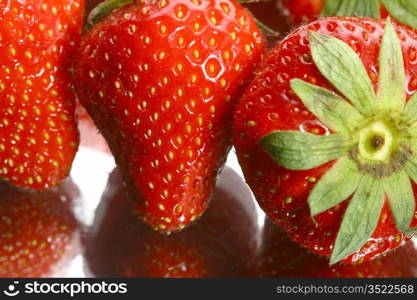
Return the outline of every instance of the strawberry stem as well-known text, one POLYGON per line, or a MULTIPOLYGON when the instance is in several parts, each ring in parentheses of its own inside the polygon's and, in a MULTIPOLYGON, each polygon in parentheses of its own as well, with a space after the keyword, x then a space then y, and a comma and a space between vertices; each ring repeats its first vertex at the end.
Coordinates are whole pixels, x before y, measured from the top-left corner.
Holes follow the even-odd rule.
POLYGON ((360 131, 359 136, 359 143, 358 147, 360 156, 366 160, 382 162, 387 162, 390 160, 392 153, 397 150, 397 139, 398 133, 395 127, 383 121, 376 121, 370 125, 360 131))
POLYGON ((106 0, 97 5, 90 13, 87 19, 85 28, 84 29, 84 33, 85 33, 89 30, 96 24, 109 15, 115 10, 120 8, 126 5, 130 4, 134 2, 134 0, 106 0))

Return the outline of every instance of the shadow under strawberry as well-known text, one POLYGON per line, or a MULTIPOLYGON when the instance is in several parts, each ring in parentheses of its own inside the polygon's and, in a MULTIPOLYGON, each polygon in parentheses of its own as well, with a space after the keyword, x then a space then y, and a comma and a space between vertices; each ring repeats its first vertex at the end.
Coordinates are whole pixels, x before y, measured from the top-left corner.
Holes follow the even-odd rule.
POLYGON ((154 231, 140 221, 138 216, 128 204, 126 189, 116 168, 111 175, 105 192, 96 213, 95 221, 87 238, 86 259, 86 270, 90 275, 100 277, 246 277, 251 275, 245 263, 253 258, 256 250, 258 233, 256 209, 249 190, 238 175, 231 168, 226 168, 220 177, 213 197, 207 211, 196 223, 180 232, 169 236, 163 235, 154 231))

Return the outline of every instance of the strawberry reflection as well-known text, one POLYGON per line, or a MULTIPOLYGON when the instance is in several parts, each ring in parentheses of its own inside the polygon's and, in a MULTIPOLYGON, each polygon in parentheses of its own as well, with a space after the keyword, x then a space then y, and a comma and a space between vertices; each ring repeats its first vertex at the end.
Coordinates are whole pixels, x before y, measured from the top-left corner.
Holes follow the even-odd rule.
POLYGON ((17 188, 4 181, 0 181, 0 277, 49 277, 64 276, 68 266, 72 260, 80 251, 80 227, 72 211, 80 195, 78 189, 71 180, 67 179, 61 185, 42 192, 31 191, 17 188))
POLYGON ((201 219, 181 232, 168 236, 155 232, 139 220, 137 216, 129 206, 124 186, 116 169, 109 178, 108 185, 97 211, 95 220, 87 240, 86 259, 86 269, 90 275, 102 277, 234 277, 249 276, 249 271, 245 263, 254 256, 256 250, 258 233, 256 212, 253 200, 247 187, 236 173, 230 169, 226 168, 219 179, 217 187, 209 207, 201 219))
POLYGON ((385 256, 371 261, 359 264, 337 264, 333 266, 329 266, 329 261, 322 257, 317 256, 306 250, 291 240, 283 230, 267 220, 264 229, 260 256, 257 260, 257 265, 260 277, 320 277, 331 278, 335 277, 344 278, 355 278, 359 277, 372 278, 411 277, 417 277, 417 244, 411 241, 389 253, 385 256))

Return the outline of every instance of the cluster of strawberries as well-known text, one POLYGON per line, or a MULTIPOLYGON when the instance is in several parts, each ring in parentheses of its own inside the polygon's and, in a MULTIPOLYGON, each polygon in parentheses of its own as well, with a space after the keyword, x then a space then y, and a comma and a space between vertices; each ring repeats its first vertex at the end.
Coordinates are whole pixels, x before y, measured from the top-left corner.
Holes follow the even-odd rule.
POLYGON ((78 193, 67 177, 80 142, 77 119, 91 118, 106 141, 118 167, 111 176, 86 243, 87 270, 97 276, 184 277, 289 276, 370 277, 415 276, 417 248, 411 240, 417 229, 417 95, 417 5, 414 1, 380 0, 281 0, 272 4, 277 15, 291 27, 298 27, 267 53, 265 35, 275 35, 235 0, 110 0, 85 2, 81 0, 0 1, 0 94, 4 103, 0 108, 0 174, 4 195, 0 202, 0 276, 53 276, 58 270, 63 256, 70 257, 69 246, 78 242, 79 224, 70 209, 78 193), (259 247, 255 207, 248 190, 235 173, 226 169, 216 188, 216 182, 233 144, 248 185, 268 217, 259 247), (91 11, 84 22, 86 4, 91 11))

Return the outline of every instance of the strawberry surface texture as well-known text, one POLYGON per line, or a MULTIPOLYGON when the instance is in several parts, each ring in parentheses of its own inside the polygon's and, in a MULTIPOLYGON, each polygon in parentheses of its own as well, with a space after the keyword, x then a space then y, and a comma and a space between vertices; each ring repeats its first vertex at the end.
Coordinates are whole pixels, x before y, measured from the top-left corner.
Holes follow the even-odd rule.
POLYGON ((245 177, 260 205, 274 223, 285 228, 291 238, 316 254, 330 257, 330 263, 367 261, 400 246, 414 234, 417 223, 416 202, 415 132, 416 66, 417 35, 415 31, 392 22, 361 18, 330 17, 322 19, 299 28, 277 45, 266 59, 262 69, 246 91, 237 108, 234 121, 234 142, 245 177))
MULTIPOLYGON (((223 165, 231 145, 231 133, 232 113, 235 105, 264 51, 264 42, 262 36, 250 14, 235 1, 195 0, 172 1, 161 0, 157 1, 123 1, 132 2, 115 10, 108 16, 98 21, 88 32, 83 41, 77 71, 80 100, 107 141, 123 176, 131 191, 135 209, 153 229, 167 233, 180 230, 200 216, 207 207, 219 171, 223 165)), ((93 11, 92 19, 107 10, 112 1, 106 1, 93 11)))
POLYGON ((0 2, 0 93, 3 103, 0 109, 0 177, 20 186, 40 190, 56 185, 68 175, 78 146, 79 139, 75 116, 75 98, 73 83, 71 77, 71 66, 80 41, 83 20, 84 0, 46 1, 33 0, 17 1, 6 0, 0 2))

